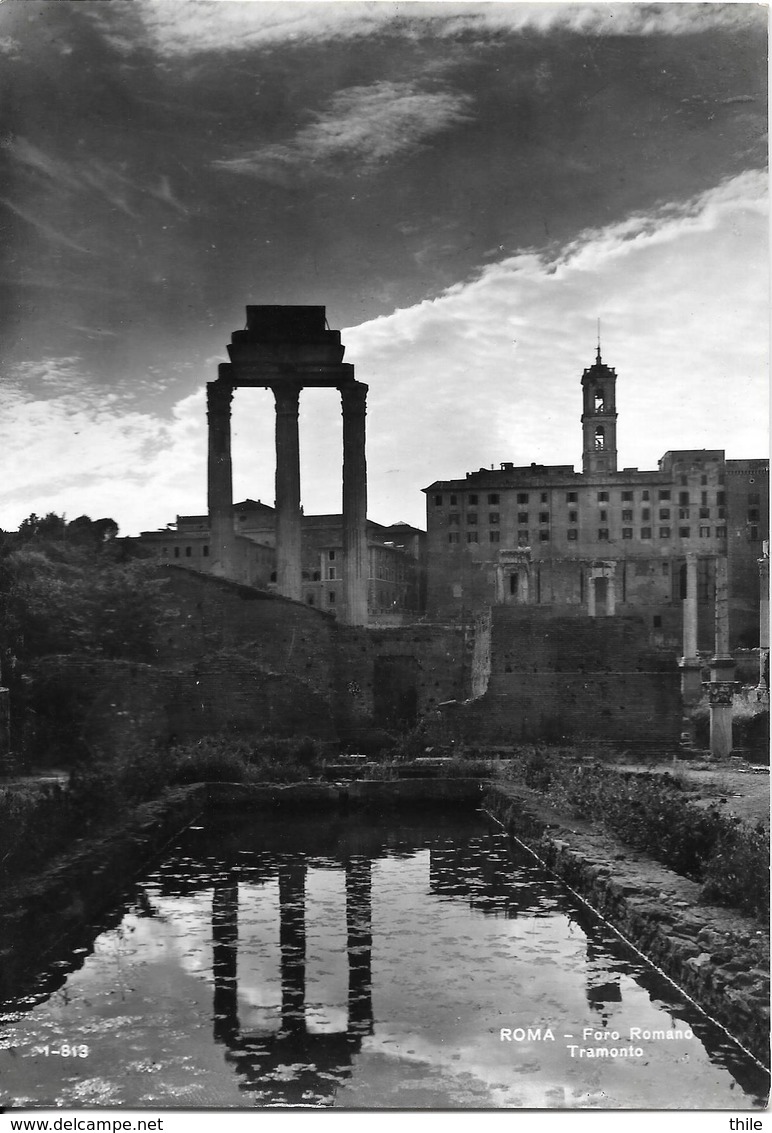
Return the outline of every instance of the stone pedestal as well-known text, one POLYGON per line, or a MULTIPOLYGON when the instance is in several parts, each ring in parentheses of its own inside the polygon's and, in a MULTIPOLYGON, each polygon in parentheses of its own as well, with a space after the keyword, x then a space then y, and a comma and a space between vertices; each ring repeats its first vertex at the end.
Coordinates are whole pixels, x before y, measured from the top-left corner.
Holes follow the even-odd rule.
POLYGON ((276 405, 276 475, 275 480, 277 589, 282 596, 300 601, 302 597, 300 482, 300 470, 298 420, 300 385, 294 382, 273 386, 276 405))
POLYGON ((212 573, 224 577, 234 577, 235 567, 235 535, 233 525, 231 439, 231 403, 233 391, 231 384, 221 378, 207 385, 208 449, 208 507, 210 522, 210 556, 212 573))
POLYGON ((357 382, 341 386, 343 429, 343 471, 342 476, 345 619, 348 624, 363 626, 368 622, 368 591, 369 569, 367 538, 367 479, 365 437, 365 428, 367 385, 357 382))

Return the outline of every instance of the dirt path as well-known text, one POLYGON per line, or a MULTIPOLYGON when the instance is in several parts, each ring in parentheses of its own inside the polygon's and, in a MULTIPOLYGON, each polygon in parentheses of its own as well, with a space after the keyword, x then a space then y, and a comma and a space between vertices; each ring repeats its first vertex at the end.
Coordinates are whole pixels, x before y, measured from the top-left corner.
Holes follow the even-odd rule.
POLYGON ((627 765, 619 766, 617 770, 662 774, 667 773, 677 777, 686 785, 691 783, 698 792, 692 801, 706 806, 717 804, 726 812, 754 825, 759 822, 770 825, 770 786, 769 769, 744 765, 740 767, 724 765, 713 766, 695 761, 690 763, 680 761, 676 763, 668 762, 652 766, 627 765))

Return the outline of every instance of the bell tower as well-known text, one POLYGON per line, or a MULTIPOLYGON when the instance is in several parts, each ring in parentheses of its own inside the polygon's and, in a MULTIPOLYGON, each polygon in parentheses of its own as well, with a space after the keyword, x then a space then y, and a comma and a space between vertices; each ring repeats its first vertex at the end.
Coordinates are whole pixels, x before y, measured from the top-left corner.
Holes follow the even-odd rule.
POLYGON ((617 416, 615 400, 616 372, 602 362, 599 341, 594 365, 585 369, 581 380, 583 395, 583 410, 581 419, 583 428, 583 473, 617 472, 617 452, 616 429, 617 416))

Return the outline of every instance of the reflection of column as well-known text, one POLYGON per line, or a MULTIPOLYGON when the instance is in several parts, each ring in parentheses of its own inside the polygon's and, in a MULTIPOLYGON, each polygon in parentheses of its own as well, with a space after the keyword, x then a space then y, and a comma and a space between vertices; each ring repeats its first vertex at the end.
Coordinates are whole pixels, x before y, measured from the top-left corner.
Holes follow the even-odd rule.
POLYGON ((341 385, 343 428, 343 536, 346 620, 351 625, 366 625, 368 618, 368 582, 369 572, 366 521, 367 517, 367 481, 365 435, 365 425, 367 385, 359 382, 341 385))
POLYGON ((715 654, 711 660, 711 679, 708 689, 710 705, 710 746, 712 755, 719 758, 726 756, 732 751, 732 696, 734 685, 734 662, 729 651, 728 595, 727 562, 725 555, 716 558, 715 591, 715 654))
POLYGON ((214 1038, 220 1041, 227 1042, 233 1039, 239 1032, 237 966, 238 928, 238 883, 231 874, 226 881, 216 884, 213 895, 212 924, 214 990, 213 1006, 214 1012, 214 1038))
POLYGON ((373 1034, 371 957, 372 944, 371 925, 371 879, 369 859, 359 858, 346 862, 346 888, 347 942, 349 973, 348 1012, 348 1033, 361 1034, 373 1034))
POLYGON ((230 408, 233 392, 232 386, 221 378, 207 385, 208 449, 208 503, 211 547, 210 554, 212 572, 221 576, 234 577, 235 567, 235 537, 233 525, 232 492, 232 478, 230 408))
POLYGON ((615 574, 611 573, 607 578, 607 591, 606 612, 607 616, 614 616, 616 603, 616 583, 615 574))
POLYGON ((769 566, 768 543, 764 543, 765 554, 759 561, 760 585, 760 591, 759 682, 757 688, 758 700, 769 701, 769 660, 770 652, 769 629, 769 566))
POLYGON ((697 652, 698 608, 697 586, 698 582, 697 557, 694 553, 687 553, 686 558, 686 593, 682 603, 683 625, 683 655, 680 662, 682 699, 684 706, 693 706, 699 702, 701 695, 701 665, 697 652))
POLYGON ((280 864, 279 869, 281 974, 282 996, 282 1030, 285 1034, 305 1032, 305 961, 306 951, 305 928, 305 883, 306 867, 303 861, 293 861, 280 864))
POLYGON ((277 587, 280 595, 297 600, 302 598, 301 553, 300 475, 298 416, 300 385, 294 382, 273 386, 276 404, 276 478, 275 482, 277 587))
POLYGON ((590 570, 587 581, 588 585, 587 596, 587 605, 588 615, 594 618, 596 615, 596 591, 595 576, 590 570))

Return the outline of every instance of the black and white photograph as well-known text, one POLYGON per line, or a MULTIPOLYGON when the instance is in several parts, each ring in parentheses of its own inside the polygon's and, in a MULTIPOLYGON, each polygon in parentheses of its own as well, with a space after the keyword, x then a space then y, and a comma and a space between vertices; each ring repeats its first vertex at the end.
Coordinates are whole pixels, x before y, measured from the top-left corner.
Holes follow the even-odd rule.
POLYGON ((3 1130, 181 1133, 253 1114, 435 1115, 544 1121, 614 1111, 664 1123, 698 1114, 726 1133, 761 1130, 769 1093, 769 428, 768 7, 757 3, 392 0, 0 0, 0 1110, 3 1130))

